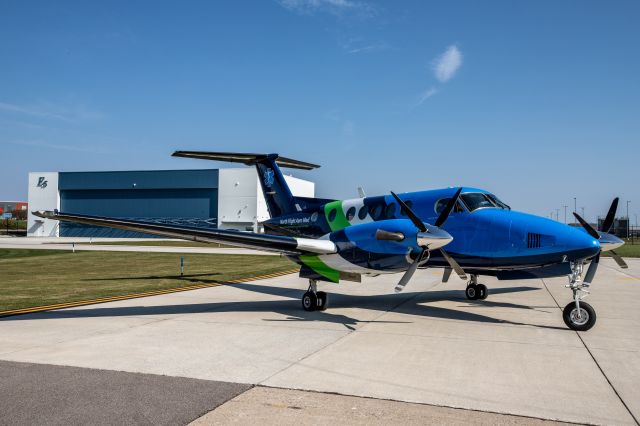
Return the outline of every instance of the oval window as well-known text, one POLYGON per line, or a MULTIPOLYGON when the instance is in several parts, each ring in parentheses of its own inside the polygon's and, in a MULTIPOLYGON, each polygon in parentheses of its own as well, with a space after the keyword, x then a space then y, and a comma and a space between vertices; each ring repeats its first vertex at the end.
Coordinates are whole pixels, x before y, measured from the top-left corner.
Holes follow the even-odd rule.
MULTIPOLYGON (((403 200, 404 202, 410 210, 412 207, 412 201, 410 200, 403 200)), ((401 215, 406 216, 407 214, 403 206, 400 211, 401 215)))
POLYGON ((447 204, 449 203, 450 199, 451 198, 445 198, 437 201, 434 207, 436 214, 440 214, 447 204))
POLYGON ((385 210, 385 215, 387 219, 390 219, 394 217, 395 215, 396 209, 396 205, 392 203, 392 204, 387 205, 386 209, 385 210))
POLYGON ((378 220, 381 217, 382 213, 382 207, 379 203, 378 205, 374 205, 370 207, 370 214, 374 220, 378 220))
POLYGON ((366 218, 367 214, 367 208, 366 206, 362 206, 359 210, 358 213, 358 217, 360 220, 364 220, 366 218))
POLYGON ((328 219, 331 223, 332 222, 336 219, 337 211, 335 208, 333 209, 331 209, 328 215, 328 219))
POLYGON ((346 217, 349 222, 351 222, 355 216, 356 210, 356 208, 352 206, 347 211, 346 217))

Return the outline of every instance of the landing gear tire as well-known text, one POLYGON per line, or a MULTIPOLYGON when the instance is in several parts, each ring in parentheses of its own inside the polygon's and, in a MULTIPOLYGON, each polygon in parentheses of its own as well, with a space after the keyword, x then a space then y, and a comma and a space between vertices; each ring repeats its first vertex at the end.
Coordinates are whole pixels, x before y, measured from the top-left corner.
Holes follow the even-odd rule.
POLYGON ((475 284, 471 284, 466 287, 465 294, 467 299, 472 300, 477 300, 478 298, 478 286, 475 284))
POLYGON ((590 329, 595 325, 596 319, 596 313, 592 306, 585 302, 579 301, 579 312, 574 301, 570 303, 563 309, 563 319, 566 325, 571 329, 577 331, 586 331, 590 329))
POLYGON ((303 294, 302 299, 302 306, 304 310, 308 312, 315 311, 318 307, 318 299, 315 293, 311 292, 312 291, 308 291, 303 294))
POLYGON ((320 291, 316 293, 317 299, 317 305, 316 310, 323 311, 327 309, 329 305, 328 294, 325 292, 320 291))
POLYGON ((488 288, 483 284, 477 284, 476 289, 477 299, 481 300, 485 300, 487 298, 488 294, 488 288))

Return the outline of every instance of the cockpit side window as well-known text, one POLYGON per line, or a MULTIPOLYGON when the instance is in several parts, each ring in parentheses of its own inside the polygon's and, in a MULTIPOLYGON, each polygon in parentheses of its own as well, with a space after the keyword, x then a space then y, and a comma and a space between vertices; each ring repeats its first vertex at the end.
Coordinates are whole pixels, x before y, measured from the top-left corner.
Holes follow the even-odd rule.
POLYGON ((511 210, 510 206, 500 200, 499 198, 492 194, 486 194, 486 196, 490 198, 494 203, 495 204, 499 207, 506 210, 511 210))
MULTIPOLYGON (((449 202, 451 198, 450 197, 448 198, 444 198, 437 201, 434 207, 435 212, 439 215, 445 207, 449 202)), ((454 207, 453 212, 455 213, 464 212, 464 208, 461 205, 459 200, 454 207)))
POLYGON ((469 210, 471 212, 477 209, 482 208, 493 208, 498 207, 488 196, 482 193, 465 193, 460 196, 463 201, 469 210))

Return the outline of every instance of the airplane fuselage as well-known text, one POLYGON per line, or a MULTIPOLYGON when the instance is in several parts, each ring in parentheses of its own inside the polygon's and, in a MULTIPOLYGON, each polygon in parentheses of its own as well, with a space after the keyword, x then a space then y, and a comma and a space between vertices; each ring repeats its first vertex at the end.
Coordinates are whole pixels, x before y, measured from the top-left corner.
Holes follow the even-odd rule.
MULTIPOLYGON (((595 256, 600 250, 600 243, 582 230, 545 218, 512 210, 489 192, 474 188, 463 188, 459 202, 443 227, 454 239, 446 245, 448 251, 468 273, 495 276, 502 279, 567 275, 570 271, 570 262, 595 256)), ((323 263, 331 269, 356 273, 391 273, 405 270, 413 260, 411 253, 420 250, 415 239, 408 238, 403 241, 380 241, 373 237, 378 228, 390 232, 401 232, 405 235, 415 234, 415 229, 393 197, 389 195, 360 198, 340 201, 318 202, 299 200, 300 212, 273 218, 263 223, 267 232, 309 238, 324 238, 333 241, 339 248, 339 253, 323 255, 313 261, 323 263)), ((400 198, 426 223, 434 223, 442 206, 452 197, 456 187, 399 194, 400 198)), ((447 263, 438 250, 434 250, 428 263, 430 267, 448 267, 447 263)))

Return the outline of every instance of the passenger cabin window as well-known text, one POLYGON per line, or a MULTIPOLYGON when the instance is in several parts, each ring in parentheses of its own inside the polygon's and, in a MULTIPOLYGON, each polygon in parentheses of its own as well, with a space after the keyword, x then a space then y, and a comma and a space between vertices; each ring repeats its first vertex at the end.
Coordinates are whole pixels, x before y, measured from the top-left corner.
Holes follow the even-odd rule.
POLYGON ((329 211, 328 218, 330 222, 332 222, 336 219, 337 211, 335 208, 329 211))
POLYGON ((465 204, 469 210, 471 212, 477 209, 484 208, 494 208, 498 207, 486 194, 480 193, 466 193, 459 196, 465 204))
POLYGON ((375 205, 370 207, 370 214, 374 220, 376 220, 380 219, 382 212, 382 206, 379 204, 375 205))
POLYGON ((349 208, 346 215, 347 220, 350 222, 352 221, 354 217, 356 212, 356 208, 352 206, 352 207, 349 208))
POLYGON ((367 214, 367 208, 366 206, 362 206, 359 210, 358 213, 358 217, 360 220, 364 220, 366 218, 367 214))
MULTIPOLYGON (((412 207, 412 201, 410 200, 403 200, 405 204, 410 210, 412 207)), ((404 208, 405 207, 401 207, 400 211, 401 215, 406 216, 407 214, 407 213, 404 208)))
POLYGON ((387 219, 390 219, 394 217, 395 216, 396 206, 394 203, 388 204, 385 210, 385 215, 387 219))
MULTIPOLYGON (((445 198, 437 201, 434 207, 436 213, 439 215, 449 202, 452 198, 445 198)), ((457 213, 462 212, 464 212, 464 208, 460 205, 460 201, 458 201, 454 207, 453 212, 457 213)))

